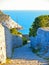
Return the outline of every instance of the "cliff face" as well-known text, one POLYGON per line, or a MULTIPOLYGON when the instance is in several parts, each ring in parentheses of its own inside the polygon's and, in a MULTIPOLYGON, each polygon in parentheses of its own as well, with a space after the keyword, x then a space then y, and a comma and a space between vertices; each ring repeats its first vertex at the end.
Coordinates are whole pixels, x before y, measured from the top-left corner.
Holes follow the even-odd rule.
POLYGON ((46 28, 39 28, 37 31, 37 36, 36 37, 32 37, 30 38, 31 42, 31 44, 32 48, 39 49, 41 50, 37 53, 43 56, 45 58, 49 57, 49 27, 44 27, 46 28))

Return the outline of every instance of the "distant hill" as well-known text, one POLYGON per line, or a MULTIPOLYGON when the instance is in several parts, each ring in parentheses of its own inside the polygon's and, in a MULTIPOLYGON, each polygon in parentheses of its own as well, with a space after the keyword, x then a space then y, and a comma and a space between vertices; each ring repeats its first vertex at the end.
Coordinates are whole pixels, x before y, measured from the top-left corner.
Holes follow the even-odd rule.
POLYGON ((29 35, 27 34, 23 34, 22 36, 27 38, 29 41, 29 35))

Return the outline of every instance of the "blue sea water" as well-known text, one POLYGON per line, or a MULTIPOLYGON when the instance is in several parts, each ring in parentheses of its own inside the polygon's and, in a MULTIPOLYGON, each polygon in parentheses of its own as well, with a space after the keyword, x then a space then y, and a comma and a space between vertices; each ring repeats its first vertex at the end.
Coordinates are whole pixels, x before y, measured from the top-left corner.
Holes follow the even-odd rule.
POLYGON ((33 11, 29 10, 28 11, 26 10, 3 10, 4 13, 10 15, 13 20, 18 23, 23 27, 23 28, 24 29, 19 31, 23 34, 28 34, 29 33, 29 29, 34 21, 36 17, 40 16, 41 15, 49 15, 49 11, 44 10, 46 11, 43 10, 39 11, 41 10, 34 10, 36 11, 32 10, 33 11))

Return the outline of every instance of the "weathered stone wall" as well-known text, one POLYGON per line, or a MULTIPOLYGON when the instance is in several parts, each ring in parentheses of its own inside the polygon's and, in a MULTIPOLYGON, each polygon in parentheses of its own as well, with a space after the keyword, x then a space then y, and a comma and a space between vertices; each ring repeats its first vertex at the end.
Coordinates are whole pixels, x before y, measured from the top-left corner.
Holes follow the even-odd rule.
POLYGON ((7 57, 10 58, 12 57, 12 51, 13 47, 17 47, 22 46, 22 37, 20 36, 15 36, 11 34, 9 29, 4 25, 0 23, 0 62, 2 63, 6 62, 6 59, 7 57))
POLYGON ((39 48, 38 45, 42 45, 40 43, 41 40, 36 36, 37 37, 30 37, 30 43, 32 48, 38 49, 39 48))
POLYGON ((9 58, 11 58, 12 54, 12 44, 13 46, 12 41, 12 33, 11 35, 10 30, 6 27, 4 27, 5 32, 5 36, 6 44, 6 56, 9 58))
POLYGON ((22 39, 20 37, 18 37, 18 40, 17 37, 14 36, 14 38, 13 37, 12 34, 11 34, 9 29, 13 28, 22 29, 22 27, 18 24, 16 22, 14 22, 14 20, 12 20, 11 17, 5 14, 3 12, 0 11, 0 61, 2 63, 6 62, 6 59, 8 57, 8 58, 11 58, 12 55, 12 47, 13 47, 13 45, 15 46, 19 46, 22 45, 22 39), (18 25, 18 27, 17 26, 18 25), (18 42, 16 43, 16 42, 18 42), (14 44, 13 44, 14 43, 14 44), (18 44, 17 44, 18 43, 18 44))
POLYGON ((6 61, 6 48, 5 37, 5 33, 4 28, 0 23, 0 63, 5 63, 6 61))
POLYGON ((37 31, 37 36, 35 37, 30 37, 30 39, 31 43, 30 41, 32 48, 38 49, 39 47, 40 49, 40 53, 39 54, 43 55, 44 58, 48 58, 47 57, 49 58, 49 29, 48 31, 46 26, 46 29, 42 28, 39 28, 37 31))
POLYGON ((37 32, 37 35, 38 37, 41 41, 42 45, 45 45, 43 46, 48 45, 49 45, 49 31, 44 30, 41 28, 39 28, 37 32))
POLYGON ((13 47, 18 47, 22 46, 23 40, 22 42, 22 37, 13 35, 12 36, 13 47))
POLYGON ((45 46, 43 47, 48 46, 49 46, 49 31, 47 31, 41 28, 39 28, 37 32, 37 36, 33 37, 30 37, 30 39, 32 43, 30 43, 34 45, 34 43, 36 44, 39 43, 43 45, 41 46, 45 46))
POLYGON ((40 44, 42 45, 42 50, 44 54, 45 50, 47 53, 49 49, 49 30, 44 30, 43 28, 39 28, 37 32, 37 36, 40 40, 40 44))

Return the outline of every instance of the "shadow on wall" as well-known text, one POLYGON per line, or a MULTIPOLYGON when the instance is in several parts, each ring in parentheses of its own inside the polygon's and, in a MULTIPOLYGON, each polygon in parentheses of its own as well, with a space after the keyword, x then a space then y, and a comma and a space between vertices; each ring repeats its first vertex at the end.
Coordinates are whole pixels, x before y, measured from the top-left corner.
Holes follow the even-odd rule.
POLYGON ((12 38, 13 48, 16 47, 16 48, 22 46, 23 43, 22 38, 22 37, 14 35, 12 35, 12 38))

